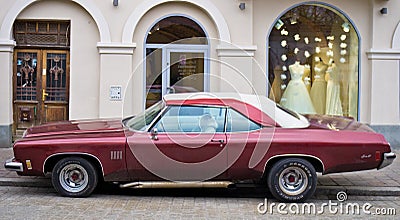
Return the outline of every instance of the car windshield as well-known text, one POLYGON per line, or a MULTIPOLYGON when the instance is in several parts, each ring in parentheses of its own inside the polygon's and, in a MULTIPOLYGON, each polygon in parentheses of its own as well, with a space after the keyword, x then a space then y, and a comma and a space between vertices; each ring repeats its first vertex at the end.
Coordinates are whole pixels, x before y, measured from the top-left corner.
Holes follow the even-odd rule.
POLYGON ((125 119, 123 122, 125 126, 130 128, 131 129, 139 131, 145 131, 149 125, 165 106, 163 101, 160 101, 150 107, 143 112, 138 115, 137 116, 125 119))

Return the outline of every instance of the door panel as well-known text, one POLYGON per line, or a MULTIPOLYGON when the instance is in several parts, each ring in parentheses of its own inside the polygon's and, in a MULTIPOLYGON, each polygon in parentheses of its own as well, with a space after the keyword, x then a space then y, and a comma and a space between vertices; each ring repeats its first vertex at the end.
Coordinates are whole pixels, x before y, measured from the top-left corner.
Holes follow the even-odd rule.
POLYGON ((62 50, 40 50, 16 49, 14 55, 13 93, 14 124, 13 125, 14 138, 20 137, 26 128, 43 123, 52 121, 67 120, 68 116, 69 82, 69 56, 68 51, 62 50))
POLYGON ((20 130, 20 133, 27 128, 39 123, 40 119, 40 100, 41 94, 40 90, 41 80, 41 76, 38 72, 40 61, 40 53, 36 50, 16 50, 14 54, 13 94, 14 124, 13 126, 14 130, 20 130))
POLYGON ((168 51, 168 59, 169 67, 168 71, 169 81, 169 87, 175 87, 173 92, 177 93, 188 92, 200 92, 204 91, 204 79, 205 61, 204 63, 205 52, 179 51, 168 51))
POLYGON ((127 150, 127 166, 129 174, 132 180, 143 180, 143 181, 164 179, 174 181, 199 181, 212 178, 221 179, 226 178, 226 167, 228 153, 226 147, 226 136, 222 133, 208 134, 196 133, 188 134, 178 133, 174 134, 168 133, 159 134, 156 140, 151 138, 150 132, 137 132, 128 137, 127 141, 129 147, 127 150))
POLYGON ((63 120, 67 120, 68 106, 68 90, 69 86, 68 73, 69 72, 68 67, 68 53, 64 51, 44 51, 44 66, 46 66, 46 71, 43 70, 43 79, 42 83, 43 87, 43 100, 44 104, 43 106, 44 122, 58 121, 63 120))
POLYGON ((59 106, 57 106, 57 104, 52 103, 49 108, 49 105, 45 106, 45 110, 46 122, 62 121, 67 119, 68 117, 67 113, 67 109, 65 105, 63 104, 62 104, 59 106))

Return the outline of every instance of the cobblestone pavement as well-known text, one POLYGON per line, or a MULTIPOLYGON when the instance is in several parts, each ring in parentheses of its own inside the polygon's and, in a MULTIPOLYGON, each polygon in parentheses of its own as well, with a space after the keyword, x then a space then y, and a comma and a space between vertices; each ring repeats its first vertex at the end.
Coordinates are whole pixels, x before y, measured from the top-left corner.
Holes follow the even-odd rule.
POLYGON ((371 219, 398 219, 400 215, 400 197, 364 197, 348 196, 347 200, 340 202, 335 198, 331 198, 324 196, 318 196, 308 201, 307 204, 315 203, 316 208, 314 213, 321 212, 323 206, 325 211, 320 214, 308 213, 307 208, 305 214, 301 213, 303 203, 282 205, 278 211, 278 202, 271 199, 266 200, 269 208, 274 203, 274 209, 268 209, 265 214, 260 214, 257 207, 263 212, 264 206, 258 205, 265 202, 265 196, 254 190, 211 190, 207 189, 199 190, 131 190, 122 195, 120 191, 108 190, 101 194, 97 193, 87 198, 70 198, 58 196, 52 188, 16 187, 2 186, 0 190, 0 219, 212 219, 308 219, 312 218, 325 219, 352 219, 356 218, 371 219), (337 206, 331 206, 331 213, 328 206, 323 203, 329 204, 329 200, 337 206), (299 207, 299 214, 283 214, 295 211, 299 207), (371 212, 371 215, 363 211, 364 206, 368 206, 364 210, 371 212), (386 213, 386 215, 374 215, 373 213, 386 213), (351 206, 360 207, 355 209, 347 208, 351 206))

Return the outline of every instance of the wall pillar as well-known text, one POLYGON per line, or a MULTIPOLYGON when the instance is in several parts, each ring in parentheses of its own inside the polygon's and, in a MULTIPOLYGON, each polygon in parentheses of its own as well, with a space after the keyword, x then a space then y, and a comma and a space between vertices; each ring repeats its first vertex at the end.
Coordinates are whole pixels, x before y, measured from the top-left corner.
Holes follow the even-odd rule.
POLYGON ((119 43, 99 43, 97 45, 100 55, 100 82, 99 89, 99 118, 115 118, 123 116, 124 106, 124 100, 132 100, 131 86, 129 86, 132 70, 133 52, 137 45, 133 43, 130 44, 126 43, 123 44, 119 43), (113 100, 110 96, 110 91, 111 87, 118 87, 120 86, 122 90, 121 96, 122 98, 118 100, 113 100))
POLYGON ((374 130, 380 133, 384 134, 385 138, 391 143, 393 148, 400 149, 400 139, 398 132, 400 129, 400 49, 372 49, 367 52, 368 57, 372 62, 371 94, 371 125, 374 130))
POLYGON ((13 71, 13 49, 15 45, 15 41, 9 40, 0 40, 0 64, 2 71, 0 74, 0 136, 0 148, 10 147, 12 143, 12 135, 13 113, 13 106, 12 102, 13 98, 13 83, 12 79, 13 71))

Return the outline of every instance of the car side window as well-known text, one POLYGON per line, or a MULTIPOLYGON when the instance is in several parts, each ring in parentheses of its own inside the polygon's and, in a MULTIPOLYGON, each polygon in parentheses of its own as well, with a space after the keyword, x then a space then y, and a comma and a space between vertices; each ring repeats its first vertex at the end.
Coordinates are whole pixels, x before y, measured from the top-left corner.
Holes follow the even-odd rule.
POLYGON ((251 120, 240 113, 233 109, 228 109, 227 120, 227 132, 241 132, 257 130, 261 128, 262 127, 258 124, 252 121, 251 120))
POLYGON ((174 132, 191 133, 189 132, 207 133, 224 132, 224 124, 226 112, 226 108, 222 107, 216 107, 194 106, 171 106, 163 115, 160 120, 156 123, 155 128, 157 128, 158 132, 174 132))

